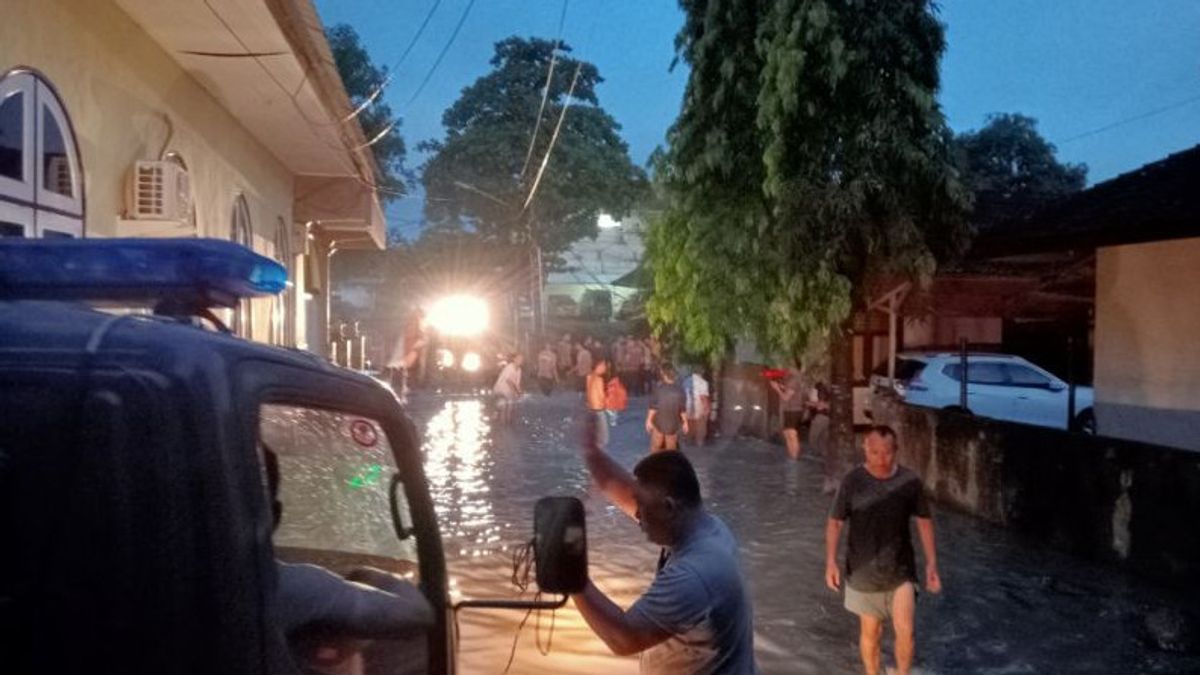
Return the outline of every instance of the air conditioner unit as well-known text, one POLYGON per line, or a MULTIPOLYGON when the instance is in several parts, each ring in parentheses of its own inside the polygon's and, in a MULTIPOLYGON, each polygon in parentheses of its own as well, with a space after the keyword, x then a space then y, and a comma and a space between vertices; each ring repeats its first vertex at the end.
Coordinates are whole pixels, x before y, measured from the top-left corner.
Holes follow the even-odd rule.
POLYGON ((130 219, 139 220, 172 221, 186 222, 190 220, 192 204, 190 184, 187 170, 173 161, 140 160, 135 163, 131 177, 128 197, 127 214, 130 219))

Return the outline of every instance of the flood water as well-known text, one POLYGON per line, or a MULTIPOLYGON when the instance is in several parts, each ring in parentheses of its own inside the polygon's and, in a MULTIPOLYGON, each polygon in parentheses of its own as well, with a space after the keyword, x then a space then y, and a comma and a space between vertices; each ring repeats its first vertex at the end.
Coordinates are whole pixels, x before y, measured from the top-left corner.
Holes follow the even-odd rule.
MULTIPOLYGON (((919 597, 917 621, 917 673, 1200 673, 1200 610, 1193 596, 1165 592, 1123 574, 1024 542, 1012 534, 961 515, 939 512, 935 517, 944 594, 919 597)), ((483 401, 415 396, 409 411, 422 433, 427 474, 440 519, 455 597, 517 597, 511 581, 513 549, 531 538, 533 505, 541 495, 572 495, 586 503, 591 578, 620 605, 627 608, 651 581, 658 553, 633 522, 591 488, 578 447, 580 398, 571 392, 527 399, 512 428, 496 428, 483 401)), ((858 673, 857 621, 824 586, 823 530, 829 498, 821 494, 820 463, 812 461, 789 462, 780 446, 741 437, 686 451, 696 466, 707 506, 728 523, 741 543, 744 569, 755 605, 756 653, 762 673, 858 673)), ((637 658, 612 656, 569 603, 563 610, 530 615, 509 610, 468 610, 461 613, 460 673, 502 673, 516 644, 511 673, 637 673, 637 658)), ((645 453, 644 399, 635 399, 613 431, 609 451, 629 468, 645 453)))

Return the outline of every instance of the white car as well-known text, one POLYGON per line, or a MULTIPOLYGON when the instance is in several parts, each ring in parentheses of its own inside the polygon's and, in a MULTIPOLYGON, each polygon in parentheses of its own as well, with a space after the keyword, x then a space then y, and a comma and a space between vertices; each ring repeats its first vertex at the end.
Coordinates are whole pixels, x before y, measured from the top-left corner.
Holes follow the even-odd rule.
MULTIPOLYGON (((1068 383, 1019 356, 986 353, 968 353, 967 358, 967 413, 1032 425, 1068 429, 1068 383)), ((961 410, 960 395, 962 366, 960 354, 952 352, 938 353, 906 353, 897 355, 894 392, 907 403, 931 408, 961 410)), ((1074 428, 1089 433, 1095 433, 1095 422, 1093 407, 1094 396, 1092 387, 1076 386, 1074 428)), ((885 368, 875 372, 870 380, 872 393, 877 394, 887 390, 888 380, 885 368)))

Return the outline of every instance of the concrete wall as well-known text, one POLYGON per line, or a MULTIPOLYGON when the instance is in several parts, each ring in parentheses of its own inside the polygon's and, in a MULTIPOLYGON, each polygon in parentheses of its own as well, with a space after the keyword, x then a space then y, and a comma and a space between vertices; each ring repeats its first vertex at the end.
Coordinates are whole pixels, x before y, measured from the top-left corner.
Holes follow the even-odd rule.
POLYGON ((1193 585, 1200 568, 1200 529, 1194 523, 1200 508, 1200 454, 1117 439, 1090 436, 908 406, 889 398, 875 401, 875 415, 898 430, 901 463, 918 471, 936 502, 1019 531, 1052 546, 1093 559, 1115 563, 1174 586, 1193 585))
MULTIPOLYGON (((168 134, 167 116, 175 130, 165 149, 178 152, 187 164, 195 200, 199 235, 229 239, 234 198, 244 194, 251 214, 255 250, 272 255, 277 222, 292 224, 293 175, 222 107, 122 10, 106 0, 4 0, 0 33, 0 74, 20 65, 37 69, 56 89, 73 126, 84 169, 85 237, 118 236, 117 219, 123 211, 126 175, 136 159, 157 159, 168 134)), ((265 341, 270 335, 270 299, 254 301, 254 338, 265 341)), ((303 233, 291 227, 294 253, 303 252, 303 233)), ((302 320, 297 330, 297 342, 305 343, 302 320)), ((303 295, 297 292, 298 304, 303 305, 303 295)))
POLYGON ((1200 292, 1200 238, 1187 239, 1099 249, 1097 256, 1095 359, 1096 416, 1100 434, 1200 451, 1200 292))

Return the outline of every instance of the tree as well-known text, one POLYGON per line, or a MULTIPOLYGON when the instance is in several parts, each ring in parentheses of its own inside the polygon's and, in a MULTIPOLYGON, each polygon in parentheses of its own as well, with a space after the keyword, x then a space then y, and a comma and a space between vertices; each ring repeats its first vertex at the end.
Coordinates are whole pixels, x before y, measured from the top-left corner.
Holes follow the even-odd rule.
POLYGON ((1023 214, 1046 202, 1081 190, 1086 185, 1087 165, 1060 163, 1056 157, 1056 149, 1038 133, 1036 120, 1025 115, 1002 113, 990 115, 983 129, 959 134, 955 140, 956 159, 963 174, 965 183, 975 196, 975 213, 978 222, 990 223, 1023 214))
POLYGON ((379 170, 380 198, 384 203, 405 194, 405 169, 406 145, 399 132, 400 121, 378 93, 378 89, 383 86, 388 76, 387 68, 375 65, 363 46, 356 31, 347 24, 337 24, 327 29, 327 36, 336 66, 355 110, 374 95, 376 99, 359 113, 357 118, 367 140, 374 141, 371 147, 379 170))
POLYGON ((491 71, 463 90, 461 97, 442 115, 447 137, 420 145, 432 155, 423 168, 427 218, 433 223, 457 223, 483 239, 503 243, 536 242, 551 259, 581 237, 595 235, 598 213, 605 212, 618 216, 628 212, 645 189, 645 173, 630 161, 627 146, 619 135, 620 126, 599 104, 595 88, 602 80, 595 66, 570 57, 570 47, 547 40, 510 37, 496 44, 491 71), (530 207, 524 206, 549 150, 555 127, 566 105, 570 105, 530 207), (542 109, 543 94, 552 58, 555 63, 542 109), (528 149, 536 125, 538 130, 532 153, 528 149))
MULTIPOLYGON (((868 3, 841 0, 681 0, 687 19, 677 39, 678 54, 692 67, 681 115, 668 135, 669 147, 656 175, 672 199, 667 212, 652 228, 648 249, 656 283, 648 312, 657 329, 677 331, 685 347, 719 356, 732 340, 751 337, 767 355, 794 357, 846 330, 853 310, 863 308, 874 279, 930 276, 937 261, 955 255, 966 243, 965 209, 968 201, 951 158, 951 137, 936 99, 945 35, 929 1, 884 0, 868 3)), ((849 419, 849 350, 845 339, 833 359, 835 429, 845 445, 849 419)))

